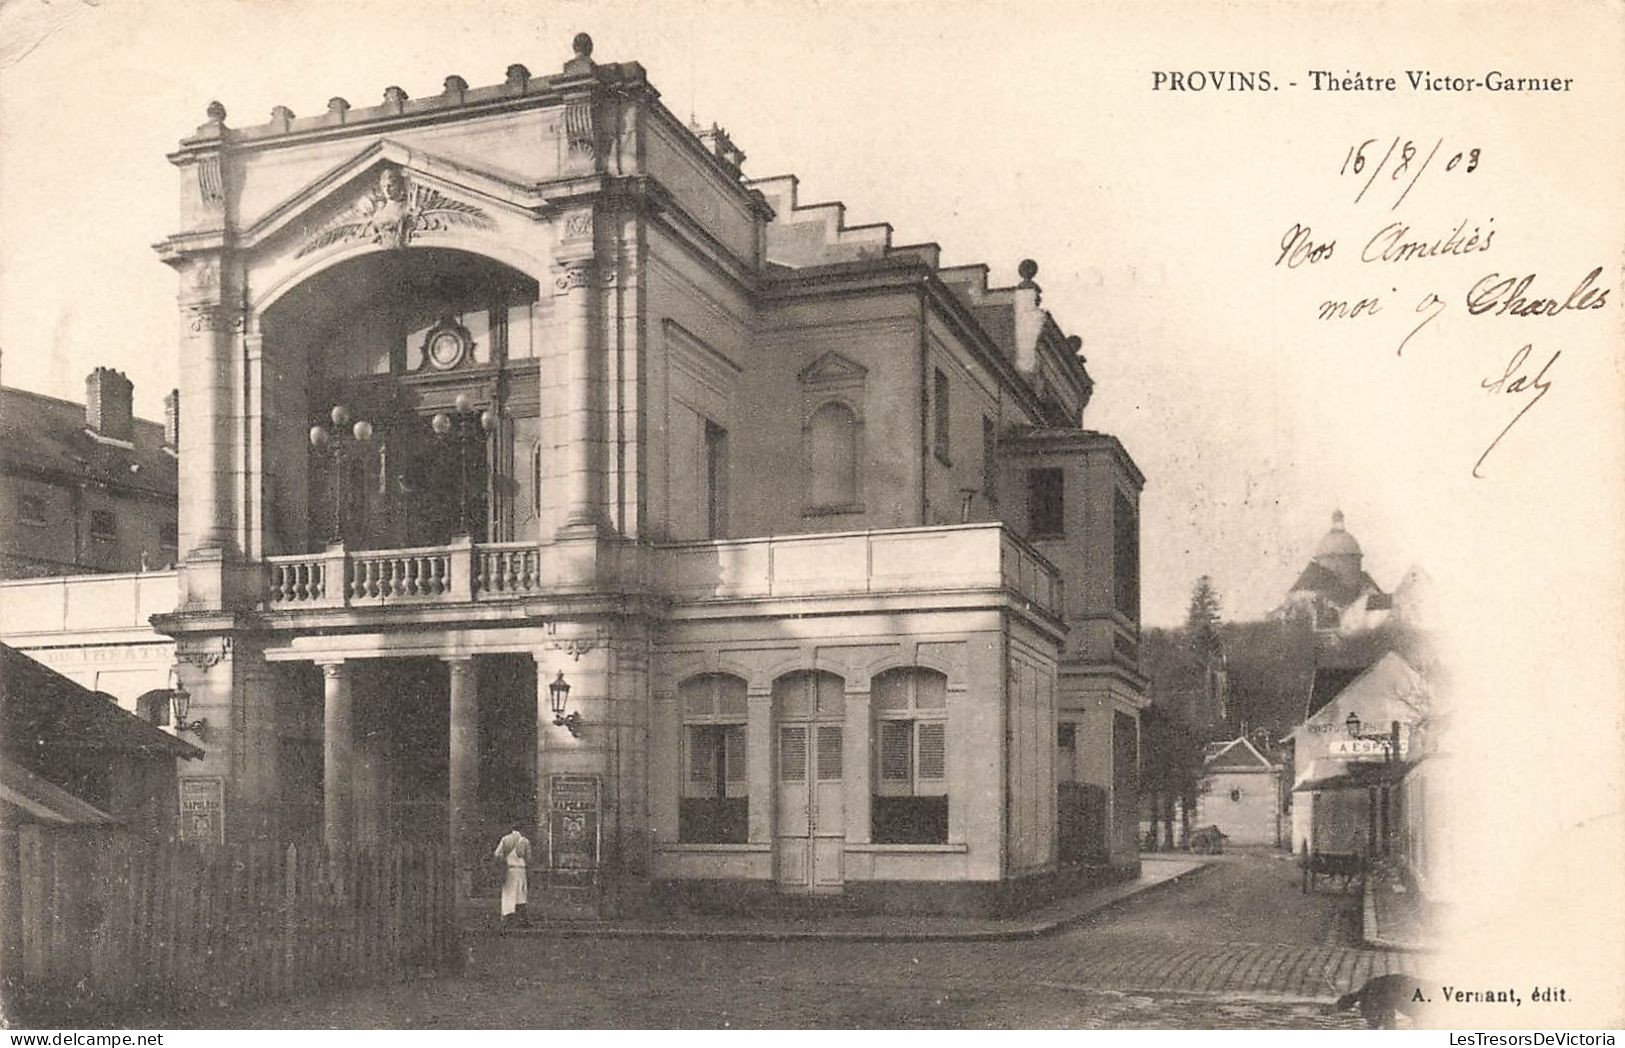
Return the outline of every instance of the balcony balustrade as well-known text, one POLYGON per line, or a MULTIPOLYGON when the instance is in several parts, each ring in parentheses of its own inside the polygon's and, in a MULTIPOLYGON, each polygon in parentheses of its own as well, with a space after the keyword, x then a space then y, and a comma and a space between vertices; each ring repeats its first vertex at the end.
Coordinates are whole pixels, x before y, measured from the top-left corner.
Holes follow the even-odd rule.
POLYGON ((461 543, 448 546, 398 550, 351 551, 336 546, 318 554, 267 557, 268 576, 267 605, 273 609, 287 609, 513 599, 535 596, 542 591, 539 547, 528 543, 482 544, 461 543))
MULTIPOLYGON (((1051 616, 1063 615, 1061 582, 1053 565, 999 524, 980 524, 662 544, 647 550, 643 576, 651 588, 682 603, 743 599, 876 595, 973 590, 1004 590, 1051 616)), ((268 557, 268 608, 282 610, 381 605, 527 600, 547 595, 545 548, 526 543, 465 544, 417 549, 352 551, 334 547, 320 554, 268 557)))
POLYGON ((1057 571, 1045 558, 998 523, 974 524, 843 533, 798 535, 673 544, 662 547, 655 573, 661 589, 679 601, 916 593, 962 590, 1006 590, 1056 618, 1063 613, 1062 588, 1057 571))

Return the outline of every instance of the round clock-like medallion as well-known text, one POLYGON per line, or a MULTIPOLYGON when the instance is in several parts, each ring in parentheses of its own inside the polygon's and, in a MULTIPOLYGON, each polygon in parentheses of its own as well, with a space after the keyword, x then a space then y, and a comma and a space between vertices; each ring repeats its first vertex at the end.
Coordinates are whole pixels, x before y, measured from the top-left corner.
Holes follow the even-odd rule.
POLYGON ((429 366, 439 370, 447 370, 461 365, 468 355, 472 344, 467 328, 448 319, 442 321, 429 331, 424 344, 425 361, 429 366))

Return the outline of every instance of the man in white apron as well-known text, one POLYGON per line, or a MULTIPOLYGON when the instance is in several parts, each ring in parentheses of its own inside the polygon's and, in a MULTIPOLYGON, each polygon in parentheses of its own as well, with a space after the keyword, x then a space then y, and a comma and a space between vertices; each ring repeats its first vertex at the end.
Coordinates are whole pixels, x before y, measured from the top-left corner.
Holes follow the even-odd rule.
POLYGON ((503 925, 516 924, 522 926, 528 924, 527 906, 528 902, 527 866, 530 849, 530 843, 520 830, 521 820, 515 820, 511 831, 502 838, 494 853, 495 858, 506 861, 506 873, 501 896, 501 912, 503 925))

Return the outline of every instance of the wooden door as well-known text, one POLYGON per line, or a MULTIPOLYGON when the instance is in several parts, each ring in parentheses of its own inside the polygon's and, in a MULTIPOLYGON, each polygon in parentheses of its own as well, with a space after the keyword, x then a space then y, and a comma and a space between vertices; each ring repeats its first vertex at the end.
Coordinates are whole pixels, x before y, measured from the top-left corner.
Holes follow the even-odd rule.
POLYGON ((806 721, 778 726, 778 791, 776 849, 776 870, 780 889, 789 892, 839 892, 843 885, 844 836, 843 729, 840 725, 806 721))

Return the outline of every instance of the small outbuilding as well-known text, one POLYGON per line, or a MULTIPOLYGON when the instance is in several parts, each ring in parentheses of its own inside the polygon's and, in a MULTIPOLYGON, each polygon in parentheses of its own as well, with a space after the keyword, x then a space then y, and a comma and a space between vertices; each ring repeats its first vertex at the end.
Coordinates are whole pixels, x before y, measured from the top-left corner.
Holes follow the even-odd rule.
MULTIPOLYGON (((0 748, 8 765, 31 773, 28 782, 42 781, 137 831, 162 836, 174 834, 179 804, 176 759, 201 759, 203 751, 121 708, 111 696, 94 692, 8 646, 0 644, 0 748)), ((7 784, 24 794, 34 794, 20 776, 7 784)))
POLYGON ((1195 820, 1198 825, 1215 826, 1227 836, 1229 844, 1279 846, 1282 838, 1281 765, 1269 761, 1245 736, 1217 746, 1204 762, 1195 820))

